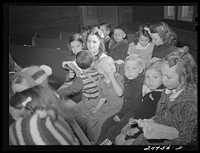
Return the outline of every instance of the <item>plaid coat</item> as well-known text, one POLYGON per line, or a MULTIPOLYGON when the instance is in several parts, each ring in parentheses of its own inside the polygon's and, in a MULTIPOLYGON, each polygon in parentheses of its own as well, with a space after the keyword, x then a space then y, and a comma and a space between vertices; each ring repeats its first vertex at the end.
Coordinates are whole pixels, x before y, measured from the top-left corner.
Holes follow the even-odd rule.
POLYGON ((185 88, 178 96, 174 101, 169 101, 169 97, 170 95, 165 93, 165 91, 162 93, 160 101, 158 102, 157 109, 156 113, 153 119, 156 123, 158 123, 174 127, 179 131, 179 137, 173 140, 155 140, 157 141, 152 140, 148 140, 141 134, 133 143, 133 145, 186 145, 190 142, 193 141, 193 132, 197 123, 197 92, 198 91, 193 88, 189 88, 186 90, 185 88))

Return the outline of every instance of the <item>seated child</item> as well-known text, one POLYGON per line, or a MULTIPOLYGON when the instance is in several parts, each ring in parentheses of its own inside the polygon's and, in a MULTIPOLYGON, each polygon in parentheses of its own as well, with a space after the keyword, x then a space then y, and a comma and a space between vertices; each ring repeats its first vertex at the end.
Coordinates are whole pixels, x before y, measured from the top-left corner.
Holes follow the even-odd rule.
POLYGON ((120 121, 121 118, 126 115, 129 111, 137 109, 137 107, 140 102, 134 101, 133 100, 133 99, 137 99, 141 97, 142 88, 144 80, 144 74, 143 72, 144 68, 144 64, 142 59, 139 55, 135 54, 130 54, 125 60, 124 67, 125 71, 124 82, 124 90, 123 97, 124 95, 123 104, 121 110, 117 113, 106 120, 103 124, 101 129, 101 133, 98 139, 97 144, 101 144, 104 140, 109 129, 120 121))
POLYGON ((187 50, 181 51, 178 49, 167 55, 163 60, 161 66, 161 72, 163 76, 162 82, 166 89, 164 90, 158 103, 155 115, 150 120, 151 122, 169 126, 175 128, 179 133, 179 137, 171 140, 165 139, 158 139, 161 141, 155 140, 149 140, 145 138, 143 134, 139 135, 133 142, 132 145, 186 145, 192 141, 193 141, 193 132, 195 128, 198 124, 198 113, 197 106, 198 104, 196 80, 197 78, 197 72, 196 74, 197 68, 196 64, 191 54, 187 50))
POLYGON ((116 61, 120 60, 123 61, 124 61, 127 56, 127 53, 129 45, 128 43, 127 36, 125 32, 122 27, 118 26, 116 26, 113 30, 113 36, 114 42, 111 46, 110 49, 109 53, 110 51, 110 56, 116 61))
POLYGON ((60 98, 65 97, 70 95, 74 95, 80 92, 81 90, 82 94, 82 101, 75 105, 73 108, 77 116, 77 121, 82 129, 86 134, 86 125, 88 117, 88 116, 91 112, 91 109, 97 105, 101 101, 105 102, 106 98, 100 98, 100 92, 98 87, 99 75, 98 71, 97 70, 93 68, 94 62, 94 57, 92 53, 89 51, 85 50, 80 52, 76 55, 76 62, 78 66, 82 69, 82 73, 80 76, 76 76, 73 80, 73 83, 69 86, 56 91, 57 92, 60 98))
MULTIPOLYGON (((84 49, 84 42, 81 34, 77 33, 75 33, 75 34, 69 37, 69 40, 68 47, 72 54, 73 58, 72 57, 71 61, 75 61, 75 58, 76 54, 84 49)), ((72 82, 72 81, 74 78, 76 74, 75 73, 73 69, 69 67, 70 66, 66 63, 69 61, 63 61, 62 66, 66 71, 67 72, 66 77, 64 84, 60 87, 60 89, 66 87, 64 86, 69 86, 72 82)))
POLYGON ((111 25, 107 23, 102 23, 101 25, 100 23, 99 29, 100 27, 100 31, 101 29, 103 33, 105 38, 104 37, 105 50, 108 56, 109 54, 110 45, 110 41, 111 37, 110 39, 111 31, 111 25))
POLYGON ((123 92, 124 84, 123 86, 124 81, 122 76, 116 72, 116 69, 114 64, 114 60, 110 57, 104 57, 99 60, 99 61, 97 69, 99 73, 100 73, 102 77, 100 78, 99 85, 102 94, 103 94, 107 101, 106 102, 101 104, 101 106, 98 105, 91 110, 96 112, 94 112, 89 116, 88 123, 89 128, 88 132, 89 132, 88 136, 95 144, 100 133, 102 124, 106 119, 120 111, 121 108, 123 103, 123 92))
MULTIPOLYGON (((145 69, 145 80, 143 86, 142 93, 141 93, 143 96, 142 100, 140 104, 134 112, 131 112, 133 116, 131 116, 135 119, 141 119, 145 118, 148 119, 154 116, 156 111, 157 104, 161 96, 161 94, 163 90, 162 80, 161 67, 161 60, 156 60, 158 61, 150 62, 149 64, 145 69)), ((126 126, 121 129, 121 133, 116 137, 115 143, 117 145, 126 145, 132 143, 137 136, 142 133, 142 131, 136 124, 132 125, 128 124, 129 120, 125 117, 124 117, 119 124, 115 126, 116 127, 111 130, 118 131, 117 127, 120 124, 127 124, 126 126)), ((115 133, 111 131, 108 135, 109 135, 116 136, 117 132, 115 132, 115 133)), ((109 140, 109 136, 108 137, 109 140)))
POLYGON ((141 25, 135 35, 134 40, 132 43, 130 43, 127 54, 137 54, 141 56, 146 66, 146 64, 151 60, 153 48, 154 48, 154 44, 150 41, 152 41, 151 37, 148 32, 148 31, 144 29, 145 25, 141 25))
POLYGON ((60 110, 58 104, 60 99, 56 95, 54 91, 47 87, 40 85, 36 85, 36 86, 26 89, 20 92, 17 92, 11 97, 10 102, 11 107, 15 109, 15 121, 10 125, 9 130, 9 144, 12 145, 79 145, 80 143, 74 133, 70 126, 70 121, 73 119, 69 112, 64 119, 60 114, 60 110))

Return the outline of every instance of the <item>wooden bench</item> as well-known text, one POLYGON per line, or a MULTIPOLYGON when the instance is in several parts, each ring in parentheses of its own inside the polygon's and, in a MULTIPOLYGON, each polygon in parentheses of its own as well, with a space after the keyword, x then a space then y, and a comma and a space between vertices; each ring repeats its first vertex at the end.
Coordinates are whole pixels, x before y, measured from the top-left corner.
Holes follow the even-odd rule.
POLYGON ((48 48, 60 50, 68 50, 68 48, 67 43, 68 45, 68 40, 57 39, 53 39, 37 38, 33 38, 32 41, 32 46, 36 46, 42 48, 48 48))

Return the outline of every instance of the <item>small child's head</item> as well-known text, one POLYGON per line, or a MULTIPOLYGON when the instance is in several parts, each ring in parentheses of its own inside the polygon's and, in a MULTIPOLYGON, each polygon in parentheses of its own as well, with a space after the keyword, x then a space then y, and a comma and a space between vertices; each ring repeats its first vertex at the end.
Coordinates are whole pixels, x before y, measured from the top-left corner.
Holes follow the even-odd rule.
POLYGON ((84 41, 82 35, 78 33, 75 33, 75 34, 69 37, 69 41, 68 46, 70 50, 71 50, 74 55, 75 55, 82 50, 83 50, 84 46, 84 41))
POLYGON ((159 22, 155 24, 150 27, 150 34, 153 40, 153 43, 157 46, 159 46, 163 44, 168 45, 176 45, 177 41, 177 36, 173 31, 166 23, 162 22, 159 22))
POLYGON ((101 30, 96 27, 92 29, 91 29, 88 34, 86 41, 86 44, 87 48, 94 56, 100 53, 104 53, 105 51, 105 46, 103 40, 105 38, 103 32, 101 30))
POLYGON ((142 59, 139 55, 135 54, 130 54, 132 55, 127 56, 125 60, 124 71, 125 69, 125 75, 128 79, 132 80, 130 79, 134 79, 138 77, 140 73, 142 73, 144 69, 145 64, 144 63, 142 59))
POLYGON ((188 47, 184 47, 182 52, 179 48, 175 51, 167 55, 163 60, 161 67, 161 71, 163 75, 163 79, 162 81, 164 86, 169 89, 176 89, 178 90, 184 88, 182 87, 187 87, 190 85, 194 85, 192 86, 196 87, 196 82, 197 76, 196 71, 197 73, 197 67, 195 62, 191 54, 189 53, 188 52, 188 47))
POLYGON ((145 83, 151 90, 155 90, 156 89, 162 85, 162 80, 161 65, 161 60, 159 60, 151 62, 146 66, 145 71, 145 83))
POLYGON ((113 37, 114 39, 117 43, 123 41, 125 39, 127 39, 127 34, 125 32, 124 28, 120 26, 116 26, 113 30, 113 37))
POLYGON ((111 58, 113 57, 108 56, 101 58, 98 62, 98 64, 97 69, 100 74, 104 75, 108 75, 110 73, 115 73, 116 71, 115 63, 113 59, 111 58))
POLYGON ((16 92, 10 99, 10 112, 14 120, 15 118, 16 120, 21 117, 25 117, 35 113, 36 109, 39 108, 53 108, 51 109, 57 110, 58 108, 58 98, 55 94, 50 88, 39 85, 29 88, 20 92, 16 92))
POLYGON ((52 69, 49 66, 43 65, 39 66, 33 66, 24 68, 20 71, 14 74, 12 81, 12 87, 13 93, 17 92, 21 92, 22 91, 40 84, 40 85, 47 86, 48 86, 48 75, 49 77, 52 73, 52 69))
POLYGON ((83 70, 85 70, 93 67, 94 61, 94 56, 91 52, 87 50, 84 50, 80 52, 76 55, 76 62, 79 67, 83 70))
POLYGON ((142 25, 138 28, 140 29, 136 32, 134 39, 134 41, 133 41, 136 46, 139 42, 141 46, 145 47, 148 43, 152 41, 152 39, 147 30, 144 29, 144 27, 148 27, 146 25, 142 25))
POLYGON ((101 24, 100 24, 99 28, 101 29, 105 37, 109 36, 111 31, 111 25, 107 23, 103 23, 101 24))

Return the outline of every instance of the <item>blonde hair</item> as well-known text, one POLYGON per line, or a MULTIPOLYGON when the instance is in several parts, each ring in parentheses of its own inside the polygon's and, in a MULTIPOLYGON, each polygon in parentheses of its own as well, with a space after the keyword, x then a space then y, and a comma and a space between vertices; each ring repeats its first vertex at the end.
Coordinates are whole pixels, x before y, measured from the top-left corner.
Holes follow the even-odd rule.
POLYGON ((197 79, 197 66, 194 60, 194 59, 190 53, 187 52, 189 51, 180 51, 178 47, 175 51, 167 55, 163 60, 163 62, 167 62, 169 65, 169 67, 174 66, 176 67, 176 72, 179 76, 179 82, 183 84, 181 85, 184 86, 188 87, 190 85, 194 86, 196 89, 197 79))
POLYGON ((125 60, 125 64, 127 61, 136 61, 139 66, 144 70, 145 66, 144 62, 141 56, 137 54, 132 54, 128 56, 127 56, 125 60))

